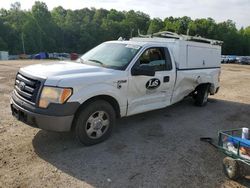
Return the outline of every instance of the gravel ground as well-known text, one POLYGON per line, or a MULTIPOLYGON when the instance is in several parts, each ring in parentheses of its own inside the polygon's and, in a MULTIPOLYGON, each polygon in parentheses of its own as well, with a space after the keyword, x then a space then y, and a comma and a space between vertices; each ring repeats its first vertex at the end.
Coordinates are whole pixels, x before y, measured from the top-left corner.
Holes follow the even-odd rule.
POLYGON ((235 182, 225 178, 222 169, 222 160, 224 155, 219 152, 208 144, 199 141, 199 137, 206 136, 216 138, 218 130, 242 127, 250 127, 250 66, 236 65, 222 65, 221 88, 218 94, 209 98, 208 106, 202 108, 193 106, 191 99, 186 99, 179 103, 164 109, 138 115, 118 120, 116 129, 112 137, 104 143, 89 147, 83 147, 76 142, 72 133, 55 133, 32 128, 14 119, 11 115, 9 104, 9 94, 13 88, 14 78, 18 68, 29 64, 40 63, 40 61, 0 61, 0 68, 0 187, 108 187, 213 187, 250 187, 250 177, 248 176, 235 182))

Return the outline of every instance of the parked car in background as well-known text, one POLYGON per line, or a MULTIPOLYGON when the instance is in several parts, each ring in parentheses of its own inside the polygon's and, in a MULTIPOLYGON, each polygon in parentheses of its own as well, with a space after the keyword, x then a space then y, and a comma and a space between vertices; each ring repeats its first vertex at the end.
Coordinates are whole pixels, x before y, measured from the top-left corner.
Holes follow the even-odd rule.
POLYGON ((19 54, 19 59, 28 59, 28 58, 27 54, 19 54))
POLYGON ((237 56, 236 58, 236 62, 234 62, 238 64, 240 60, 241 56, 237 56))
POLYGON ((233 56, 229 56, 229 63, 236 63, 237 61, 237 56, 235 55, 231 55, 233 56))
POLYGON ((228 56, 222 55, 221 58, 221 63, 228 63, 229 61, 227 57, 228 56))
POLYGON ((49 56, 47 52, 41 52, 39 53, 34 55, 33 58, 36 59, 48 59, 49 56))
POLYGON ((73 60, 77 60, 78 58, 78 54, 76 53, 71 53, 70 55, 70 59, 73 60))
POLYGON ((237 56, 235 55, 222 55, 221 63, 237 63, 237 56))
POLYGON ((250 65, 250 56, 242 56, 244 57, 240 57, 238 61, 239 64, 243 64, 250 65))
POLYGON ((70 58, 70 54, 68 53, 59 53, 53 52, 55 53, 49 53, 49 59, 53 59, 64 60, 69 60, 70 58))

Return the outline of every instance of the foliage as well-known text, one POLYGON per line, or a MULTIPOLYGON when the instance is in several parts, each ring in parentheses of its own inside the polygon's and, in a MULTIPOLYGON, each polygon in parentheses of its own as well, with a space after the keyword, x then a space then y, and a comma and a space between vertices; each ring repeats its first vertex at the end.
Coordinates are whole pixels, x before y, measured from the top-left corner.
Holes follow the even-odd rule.
POLYGON ((27 54, 36 53, 41 51, 52 52, 76 52, 81 54, 93 47, 104 41, 117 39, 121 36, 127 39, 134 36, 137 36, 138 30, 143 34, 151 34, 160 31, 166 30, 182 34, 196 35, 213 39, 223 40, 223 54, 250 55, 250 26, 245 28, 237 29, 234 22, 230 20, 225 21, 221 23, 216 23, 212 18, 191 20, 191 18, 186 16, 178 18, 168 17, 163 20, 159 18, 150 19, 149 15, 142 12, 130 10, 131 11, 118 11, 113 9, 109 10, 90 8, 92 9, 85 8, 77 10, 73 10, 65 9, 61 6, 57 7, 50 11, 45 3, 36 1, 31 10, 27 11, 21 9, 21 4, 17 2, 11 5, 10 10, 0 9, 0 50, 7 50, 12 54, 29 53, 27 54), (24 43, 25 49, 23 49, 22 41, 24 43))

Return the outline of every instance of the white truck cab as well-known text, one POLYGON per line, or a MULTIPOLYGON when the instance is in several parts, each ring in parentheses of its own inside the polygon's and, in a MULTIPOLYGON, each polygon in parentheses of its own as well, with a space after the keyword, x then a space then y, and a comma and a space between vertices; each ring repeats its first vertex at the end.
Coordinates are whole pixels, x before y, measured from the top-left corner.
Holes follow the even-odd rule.
POLYGON ((182 35, 178 35, 167 32, 162 32, 153 35, 133 38, 128 41, 110 41, 101 44, 86 53, 75 62, 52 62, 33 65, 21 68, 17 74, 14 89, 11 96, 11 105, 12 113, 18 120, 22 121, 31 126, 47 130, 58 131, 69 131, 74 130, 76 136, 80 142, 86 145, 90 145, 98 143, 104 140, 110 136, 115 123, 115 118, 128 116, 156 109, 164 108, 177 102, 188 96, 193 96, 196 105, 200 106, 204 106, 207 102, 208 95, 217 93, 219 88, 220 66, 221 48, 220 41, 182 35))

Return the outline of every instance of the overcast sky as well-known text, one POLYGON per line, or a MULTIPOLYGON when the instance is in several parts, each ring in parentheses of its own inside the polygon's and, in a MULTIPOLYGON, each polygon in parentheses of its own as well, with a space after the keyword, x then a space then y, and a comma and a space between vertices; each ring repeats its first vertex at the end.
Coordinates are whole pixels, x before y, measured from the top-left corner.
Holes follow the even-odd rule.
MULTIPOLYGON (((156 17, 163 18, 171 16, 175 17, 188 16, 192 18, 205 18, 210 17, 216 20, 216 22, 220 22, 229 19, 233 20, 238 28, 250 26, 250 0, 164 0, 142 0, 78 0, 41 0, 45 2, 50 10, 57 6, 61 5, 66 9, 77 9, 87 7, 103 8, 107 9, 128 10, 138 10, 150 15, 152 18, 156 17)), ((21 3, 22 9, 30 9, 36 0, 19 0, 20 3, 21 3)), ((0 8, 9 9, 11 3, 18 1, 18 0, 0 0, 0 8)))

